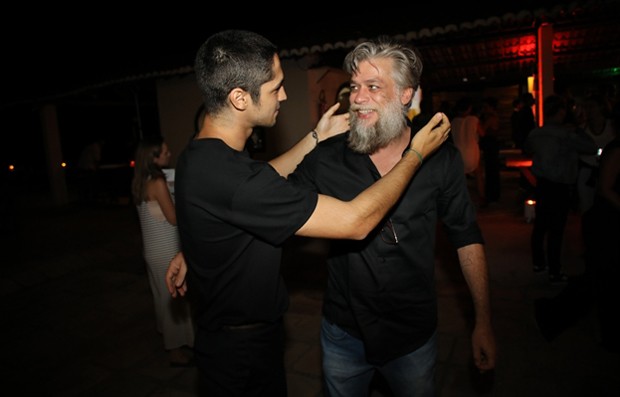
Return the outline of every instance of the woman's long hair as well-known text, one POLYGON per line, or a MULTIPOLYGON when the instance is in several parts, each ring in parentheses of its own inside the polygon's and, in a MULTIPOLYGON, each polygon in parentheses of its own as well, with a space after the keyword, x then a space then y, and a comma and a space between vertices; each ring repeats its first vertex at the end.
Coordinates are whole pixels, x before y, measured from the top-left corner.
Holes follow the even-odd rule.
POLYGON ((149 180, 159 178, 165 178, 164 171, 153 161, 157 157, 161 155, 162 147, 164 141, 162 136, 155 135, 144 137, 139 143, 135 155, 135 161, 134 174, 131 187, 134 204, 139 205, 145 198, 146 185, 149 180))

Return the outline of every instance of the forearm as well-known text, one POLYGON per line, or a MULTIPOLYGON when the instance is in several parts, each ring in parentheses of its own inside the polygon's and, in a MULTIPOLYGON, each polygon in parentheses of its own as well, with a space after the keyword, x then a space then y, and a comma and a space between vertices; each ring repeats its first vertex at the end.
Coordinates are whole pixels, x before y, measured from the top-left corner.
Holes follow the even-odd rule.
POLYGON ((442 113, 437 113, 414 137, 405 153, 395 166, 379 180, 356 197, 352 202, 362 217, 362 225, 358 225, 365 234, 369 233, 385 216, 389 210, 399 199, 415 173, 420 167, 424 159, 437 149, 447 138, 450 127, 449 119, 442 113))
POLYGON ((303 160, 304 156, 314 149, 319 142, 330 137, 344 132, 349 129, 349 114, 333 115, 339 106, 338 102, 329 108, 322 116, 315 128, 303 137, 298 143, 285 153, 277 157, 269 162, 281 176, 286 177, 295 170, 298 164, 303 160))
POLYGON ((413 151, 408 151, 392 170, 385 175, 375 183, 361 193, 349 203, 354 208, 353 213, 358 214, 358 218, 353 226, 353 233, 360 233, 360 238, 365 238, 387 214, 400 198, 410 182, 412 177, 422 164, 421 160, 413 151))
POLYGON ((350 201, 346 202, 328 196, 320 195, 315 211, 303 227, 298 230, 297 235, 312 237, 361 240, 367 236, 385 216, 389 210, 397 201, 404 191, 413 175, 422 163, 414 152, 408 152, 391 171, 350 201))
POLYGON ((312 132, 309 132, 296 144, 286 152, 270 161, 269 162, 281 176, 286 177, 295 170, 298 164, 302 161, 306 154, 307 154, 315 148, 318 143, 317 138, 313 137, 312 132))
POLYGON ((472 297, 477 325, 490 326, 491 322, 490 297, 489 289, 488 268, 483 246, 480 244, 472 244, 459 248, 457 251, 462 272, 467 283, 472 297))
POLYGON ((442 113, 437 113, 414 137, 407 151, 395 166, 385 175, 349 202, 344 202, 328 196, 319 195, 317 206, 308 221, 295 233, 300 236, 345 239, 356 239, 360 240, 366 237, 386 215, 389 210, 399 199, 416 171, 421 165, 424 158, 434 151, 447 139, 450 128, 449 119, 442 113))

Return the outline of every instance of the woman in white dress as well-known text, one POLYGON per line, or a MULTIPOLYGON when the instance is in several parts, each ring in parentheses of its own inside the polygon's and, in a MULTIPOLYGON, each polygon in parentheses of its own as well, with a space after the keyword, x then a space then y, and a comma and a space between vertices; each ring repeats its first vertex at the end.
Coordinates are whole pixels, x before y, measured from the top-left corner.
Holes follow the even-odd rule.
POLYGON ((157 329, 163 336, 165 349, 169 352, 171 366, 190 366, 192 361, 187 348, 192 348, 194 341, 194 327, 189 302, 184 299, 173 299, 167 289, 165 275, 170 261, 180 250, 174 202, 163 168, 168 167, 171 154, 166 143, 161 136, 148 136, 139 143, 136 153, 132 193, 139 217, 143 242, 143 252, 154 300, 157 329))

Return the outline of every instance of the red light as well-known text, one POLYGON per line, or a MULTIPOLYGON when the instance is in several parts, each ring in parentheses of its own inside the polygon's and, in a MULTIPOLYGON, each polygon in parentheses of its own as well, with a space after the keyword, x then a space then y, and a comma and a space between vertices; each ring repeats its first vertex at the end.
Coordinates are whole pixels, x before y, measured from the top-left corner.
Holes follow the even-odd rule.
POLYGON ((527 168, 532 166, 532 160, 530 159, 524 159, 520 158, 518 159, 510 159, 505 162, 508 167, 527 168))
POLYGON ((131 160, 130 163, 130 167, 133 168, 135 167, 135 160, 131 160))
POLYGON ((15 166, 12 164, 8 166, 9 171, 15 171, 15 166))

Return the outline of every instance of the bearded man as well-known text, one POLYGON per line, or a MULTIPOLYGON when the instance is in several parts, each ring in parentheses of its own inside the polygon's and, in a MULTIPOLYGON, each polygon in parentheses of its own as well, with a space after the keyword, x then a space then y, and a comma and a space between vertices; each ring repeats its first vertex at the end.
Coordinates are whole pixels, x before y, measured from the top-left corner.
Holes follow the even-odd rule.
MULTIPOLYGON (((472 342, 474 361, 480 372, 493 370, 496 358, 495 338, 491 325, 487 266, 482 236, 468 190, 460 152, 452 143, 446 142, 424 162, 398 202, 374 231, 363 241, 331 240, 328 261, 328 284, 324 297, 321 336, 325 390, 327 396, 366 396, 376 370, 383 376, 395 396, 435 396, 435 369, 437 353, 437 302, 434 279, 434 253, 437 221, 442 221, 452 244, 456 248, 462 272, 471 292, 475 314, 472 342)), ((321 142, 287 179, 343 200, 350 200, 391 170, 407 151, 413 132, 406 114, 419 84, 422 67, 421 60, 413 49, 386 38, 359 44, 344 59, 344 69, 351 75, 350 110, 350 131, 321 142)))

